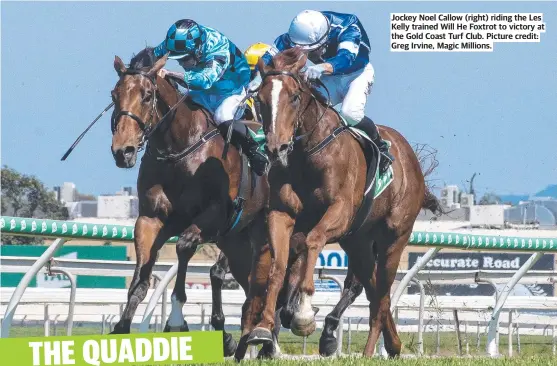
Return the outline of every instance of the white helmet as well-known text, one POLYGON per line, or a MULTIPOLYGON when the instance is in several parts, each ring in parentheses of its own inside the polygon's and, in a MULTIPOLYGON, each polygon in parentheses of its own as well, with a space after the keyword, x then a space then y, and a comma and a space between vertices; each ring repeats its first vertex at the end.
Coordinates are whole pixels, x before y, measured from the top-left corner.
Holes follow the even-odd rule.
POLYGON ((320 12, 311 10, 304 10, 297 15, 293 20, 290 25, 288 33, 290 40, 293 45, 300 47, 305 50, 313 50, 318 48, 326 42, 330 27, 328 19, 320 12))

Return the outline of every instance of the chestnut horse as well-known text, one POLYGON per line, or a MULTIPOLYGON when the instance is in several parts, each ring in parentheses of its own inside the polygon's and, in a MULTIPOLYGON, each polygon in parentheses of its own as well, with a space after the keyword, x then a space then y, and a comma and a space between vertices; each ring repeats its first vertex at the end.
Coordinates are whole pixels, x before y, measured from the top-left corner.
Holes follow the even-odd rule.
MULTIPOLYGON (((251 245, 263 246, 266 242, 265 211, 268 200, 268 185, 266 176, 260 177, 251 172, 239 151, 233 147, 227 150, 226 160, 222 158, 225 142, 208 112, 188 99, 182 100, 175 86, 157 74, 168 58, 155 59, 152 48, 146 48, 133 58, 128 69, 117 55, 113 64, 120 79, 111 93, 115 106, 112 120, 112 151, 117 167, 133 168, 139 150, 148 142, 140 167, 137 183, 139 203, 139 216, 136 222, 134 243, 137 259, 136 269, 129 289, 127 305, 112 333, 129 333, 132 320, 138 305, 146 296, 153 267, 160 249, 169 238, 179 235, 176 247, 179 267, 172 296, 172 309, 164 330, 189 330, 181 310, 186 301, 185 280, 188 263, 201 243, 215 242, 226 256, 231 273, 243 288, 247 290, 252 258, 251 245), (244 200, 242 215, 235 215, 235 199, 241 195, 244 200), (236 225, 231 221, 237 218, 236 225)), ((237 346, 231 336, 224 331, 224 317, 220 305, 213 308, 212 324, 215 329, 223 331, 225 356, 231 355, 237 346)))
MULTIPOLYGON (((258 95, 267 143, 267 149, 273 164, 268 174, 270 189, 269 211, 267 220, 270 251, 261 250, 254 264, 253 277, 257 283, 251 285, 246 304, 246 312, 242 339, 247 336, 247 344, 269 343, 274 325, 275 305, 287 271, 290 238, 294 232, 304 237, 305 260, 297 262, 292 274, 299 273, 299 282, 290 284, 299 290, 299 303, 295 303, 291 327, 292 333, 305 337, 315 331, 315 320, 311 302, 315 290, 313 276, 319 253, 327 243, 338 242, 347 254, 353 275, 364 287, 370 306, 370 330, 363 355, 372 356, 379 336, 383 330, 386 349, 390 356, 400 355, 401 344, 390 310, 390 290, 396 274, 401 255, 408 242, 416 218, 422 208, 436 208, 437 202, 431 202, 432 195, 426 188, 420 164, 414 151, 402 135, 392 128, 378 126, 382 138, 391 142, 391 150, 396 159, 392 166, 393 182, 373 201, 364 194, 376 185, 369 172, 375 172, 378 164, 378 148, 370 142, 365 149, 362 137, 346 127, 338 113, 313 94, 310 85, 300 78, 300 72, 308 60, 301 50, 293 48, 276 55, 268 67, 261 60, 259 66, 263 79, 258 95)), ((298 295, 291 298, 297 302, 298 295)))
MULTIPOLYGON (((241 229, 221 237, 213 233, 229 226, 229 219, 221 213, 229 212, 233 198, 237 197, 240 169, 238 149, 230 148, 225 162, 221 158, 224 141, 217 133, 202 144, 201 138, 212 132, 213 123, 207 112, 187 99, 182 103, 174 85, 156 75, 167 59, 156 60, 151 47, 136 54, 127 69, 120 58, 116 56, 114 66, 120 78, 112 93, 115 106, 112 122, 113 136, 112 151, 117 166, 121 168, 134 167, 138 151, 148 142, 147 152, 142 159, 138 178, 139 216, 136 222, 134 243, 137 256, 137 265, 128 295, 128 302, 120 320, 112 333, 129 333, 132 319, 138 305, 146 297, 152 270, 159 250, 170 237, 180 235, 176 248, 180 266, 172 296, 172 310, 164 330, 189 330, 182 314, 182 306, 186 302, 185 281, 187 265, 199 243, 214 240, 222 251, 210 272, 213 301, 211 323, 214 329, 223 331, 224 352, 227 357, 236 351, 236 342, 224 329, 225 318, 222 309, 222 285, 226 273, 230 272, 244 290, 248 289, 248 278, 252 262, 252 252, 250 241, 262 245, 266 240, 266 230, 263 222, 269 187, 265 177, 259 177, 255 191, 251 197, 247 197, 242 217, 236 227, 241 229), (196 222, 206 231, 192 236, 191 222, 196 222), (205 218, 199 216, 205 207, 214 210, 205 213, 205 218), (171 107, 177 109, 166 117, 171 107)), ((323 332, 322 339, 334 339, 332 331, 338 324, 338 319, 352 300, 345 294, 325 322, 329 325, 323 332)), ((278 326, 273 334, 274 344, 267 344, 260 353, 261 358, 271 356, 278 352, 278 326)), ((283 325, 290 327, 289 311, 283 311, 283 325)), ((336 344, 321 353, 328 355, 336 350, 336 344)), ((282 309, 283 297, 276 309, 282 309)), ((296 287, 286 286, 293 291, 296 287)))
MULTIPOLYGON (((120 320, 112 333, 129 333, 132 319, 138 305, 146 296, 153 267, 159 250, 171 236, 181 235, 175 249, 180 265, 172 297, 172 310, 164 330, 187 330, 188 326, 182 315, 182 306, 186 302, 185 279, 188 263, 199 243, 214 240, 222 251, 210 272, 213 300, 211 323, 214 329, 223 331, 224 351, 227 357, 235 352, 236 344, 230 334, 224 330, 225 319, 222 309, 222 286, 226 273, 230 272, 246 292, 249 286, 248 278, 252 260, 251 242, 260 244, 266 241, 264 217, 269 187, 265 176, 257 178, 256 190, 246 200, 242 217, 233 232, 221 236, 214 234, 230 226, 229 214, 233 199, 238 196, 238 185, 241 169, 239 152, 236 148, 229 149, 226 161, 221 159, 224 143, 222 136, 213 133, 215 127, 208 113, 187 99, 182 103, 174 85, 156 74, 164 66, 166 59, 157 60, 149 46, 134 56, 127 69, 119 57, 115 58, 114 66, 120 78, 111 94, 116 106, 112 120, 112 150, 116 165, 121 168, 134 167, 138 151, 148 142, 147 152, 141 162, 138 180, 139 216, 136 222, 134 243, 137 256, 137 265, 128 295, 128 302, 120 320), (176 110, 167 116, 172 106, 176 110)), ((273 335, 274 343, 262 349, 260 356, 265 357, 278 353, 278 327, 273 335)))

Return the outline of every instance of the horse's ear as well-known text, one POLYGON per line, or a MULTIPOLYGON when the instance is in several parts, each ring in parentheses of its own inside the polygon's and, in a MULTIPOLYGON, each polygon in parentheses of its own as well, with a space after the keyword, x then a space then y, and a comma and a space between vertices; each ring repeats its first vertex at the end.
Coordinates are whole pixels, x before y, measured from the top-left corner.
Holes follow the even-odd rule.
POLYGON ((270 68, 270 67, 266 65, 262 57, 260 57, 257 64, 258 68, 258 69, 260 72, 260 74, 265 74, 270 68))
POLYGON ((114 63, 114 67, 119 76, 121 76, 127 70, 122 60, 117 56, 115 56, 114 63))
POLYGON ((308 59, 306 53, 302 52, 300 52, 300 54, 294 66, 295 72, 299 72, 302 68, 306 66, 307 60, 308 59))
POLYGON ((168 57, 168 53, 166 54, 158 60, 155 63, 148 73, 151 76, 155 76, 158 72, 158 71, 164 67, 167 61, 168 57))

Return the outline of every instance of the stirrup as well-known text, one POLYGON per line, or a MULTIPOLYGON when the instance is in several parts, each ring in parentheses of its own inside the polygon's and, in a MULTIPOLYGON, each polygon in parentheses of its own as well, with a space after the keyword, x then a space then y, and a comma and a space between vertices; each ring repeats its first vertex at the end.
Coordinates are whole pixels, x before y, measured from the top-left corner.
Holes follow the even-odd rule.
POLYGON ((379 169, 381 174, 385 173, 388 169, 390 165, 394 163, 394 157, 388 152, 380 152, 381 157, 379 169))
POLYGON ((394 157, 387 151, 382 151, 380 152, 383 157, 386 158, 386 159, 389 163, 393 163, 394 161, 394 157))

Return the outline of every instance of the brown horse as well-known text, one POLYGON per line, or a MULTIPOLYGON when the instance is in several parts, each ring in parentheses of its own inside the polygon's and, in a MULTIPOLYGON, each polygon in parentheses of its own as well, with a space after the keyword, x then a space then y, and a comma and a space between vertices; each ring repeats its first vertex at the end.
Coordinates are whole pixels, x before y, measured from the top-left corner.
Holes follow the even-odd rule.
POLYGON ((431 196, 426 188, 422 171, 415 153, 403 136, 392 128, 378 126, 381 136, 392 143, 391 149, 396 159, 392 167, 394 180, 372 203, 365 193, 372 176, 368 172, 375 172, 378 162, 378 149, 373 144, 364 150, 357 135, 344 125, 338 113, 313 94, 310 85, 300 79, 299 72, 306 65, 307 57, 296 47, 274 56, 271 66, 265 66, 260 60, 259 67, 264 78, 258 93, 269 154, 274 163, 269 172, 270 196, 268 219, 268 231, 271 251, 260 251, 253 270, 257 284, 251 284, 243 335, 250 334, 246 342, 254 344, 270 342, 274 322, 275 305, 287 270, 289 241, 293 232, 305 236, 305 259, 294 272, 300 275, 299 281, 292 286, 299 288, 300 300, 291 323, 292 332, 303 337, 315 331, 315 320, 311 302, 315 290, 313 276, 319 253, 327 243, 339 242, 348 256, 351 269, 364 288, 370 304, 370 330, 364 354, 369 356, 373 355, 377 339, 383 330, 386 348, 390 356, 400 355, 401 345, 390 310, 390 289, 395 277, 401 255, 408 241, 416 218, 421 208, 429 208, 431 196), (260 321, 255 316, 262 312, 260 321))
MULTIPOLYGON (((179 267, 172 297, 172 308, 165 330, 189 330, 181 311, 186 300, 185 279, 188 263, 201 243, 215 242, 227 257, 231 272, 242 288, 247 289, 252 257, 251 245, 263 246, 266 242, 265 215, 269 189, 266 176, 252 178, 253 174, 234 145, 227 152, 226 159, 222 158, 225 142, 207 111, 187 99, 183 102, 174 85, 159 76, 158 72, 166 63, 166 57, 156 60, 152 48, 146 48, 133 58, 128 69, 117 55, 113 64, 120 78, 112 92, 115 108, 112 120, 112 151, 117 167, 133 168, 139 150, 148 142, 145 154, 141 162, 137 184, 139 203, 139 216, 135 225, 135 247, 137 258, 137 266, 129 289, 127 305, 113 333, 129 333, 132 319, 138 305, 146 296, 153 267, 159 250, 170 237, 180 235, 176 245, 179 267), (241 217, 235 214, 234 200, 241 194, 245 200, 241 217), (234 227, 233 218, 240 218, 234 227)), ((236 345, 230 335, 224 332, 225 355, 233 354, 236 345)), ((212 317, 214 329, 224 331, 224 320, 212 317)), ((221 307, 216 306, 213 314, 221 307)))
MULTIPOLYGON (((159 249, 173 235, 182 235, 176 246, 180 266, 172 297, 172 310, 164 330, 187 330, 188 326, 182 315, 182 306, 186 302, 185 279, 188 263, 200 242, 214 240, 222 251, 210 272, 213 301, 211 323, 214 329, 223 331, 225 356, 233 355, 236 345, 230 334, 224 330, 221 289, 225 274, 230 272, 246 292, 252 259, 251 241, 261 246, 265 241, 264 210, 269 187, 265 177, 259 177, 253 196, 247 197, 243 215, 235 230, 224 236, 211 234, 230 225, 228 217, 222 214, 238 194, 238 183, 240 172, 238 149, 230 149, 225 162, 220 159, 225 141, 217 133, 203 144, 201 138, 212 132, 213 123, 207 112, 187 99, 182 104, 175 87, 168 81, 157 76, 157 72, 165 65, 165 58, 157 61, 151 48, 145 48, 132 59, 128 69, 117 56, 114 65, 120 79, 112 93, 115 105, 112 123, 113 135, 112 151, 117 167, 130 168, 135 165, 138 150, 148 141, 147 153, 142 158, 138 180, 138 194, 140 202, 140 212, 135 229, 135 248, 137 255, 137 267, 129 290, 127 306, 112 333, 129 333, 132 319, 138 305, 145 297, 149 287, 150 277, 159 249), (201 222, 203 231, 200 238, 192 237, 190 222, 201 222), (213 204, 213 211, 205 214, 206 218, 202 221, 198 216, 208 204, 213 204), (172 106, 177 109, 166 117, 172 106)), ((326 323, 336 328, 337 320, 349 303, 344 295, 326 323)), ((262 358, 278 353, 278 326, 273 334, 273 344, 266 344, 259 354, 262 358)), ((286 308, 283 324, 289 328, 291 312, 286 308)), ((329 326, 323 334, 334 338, 329 326)), ((333 345, 326 354, 330 354, 337 348, 333 345)), ((277 309, 285 302, 284 298, 278 302, 277 309)), ((295 287, 288 285, 288 289, 295 291, 295 287)))

